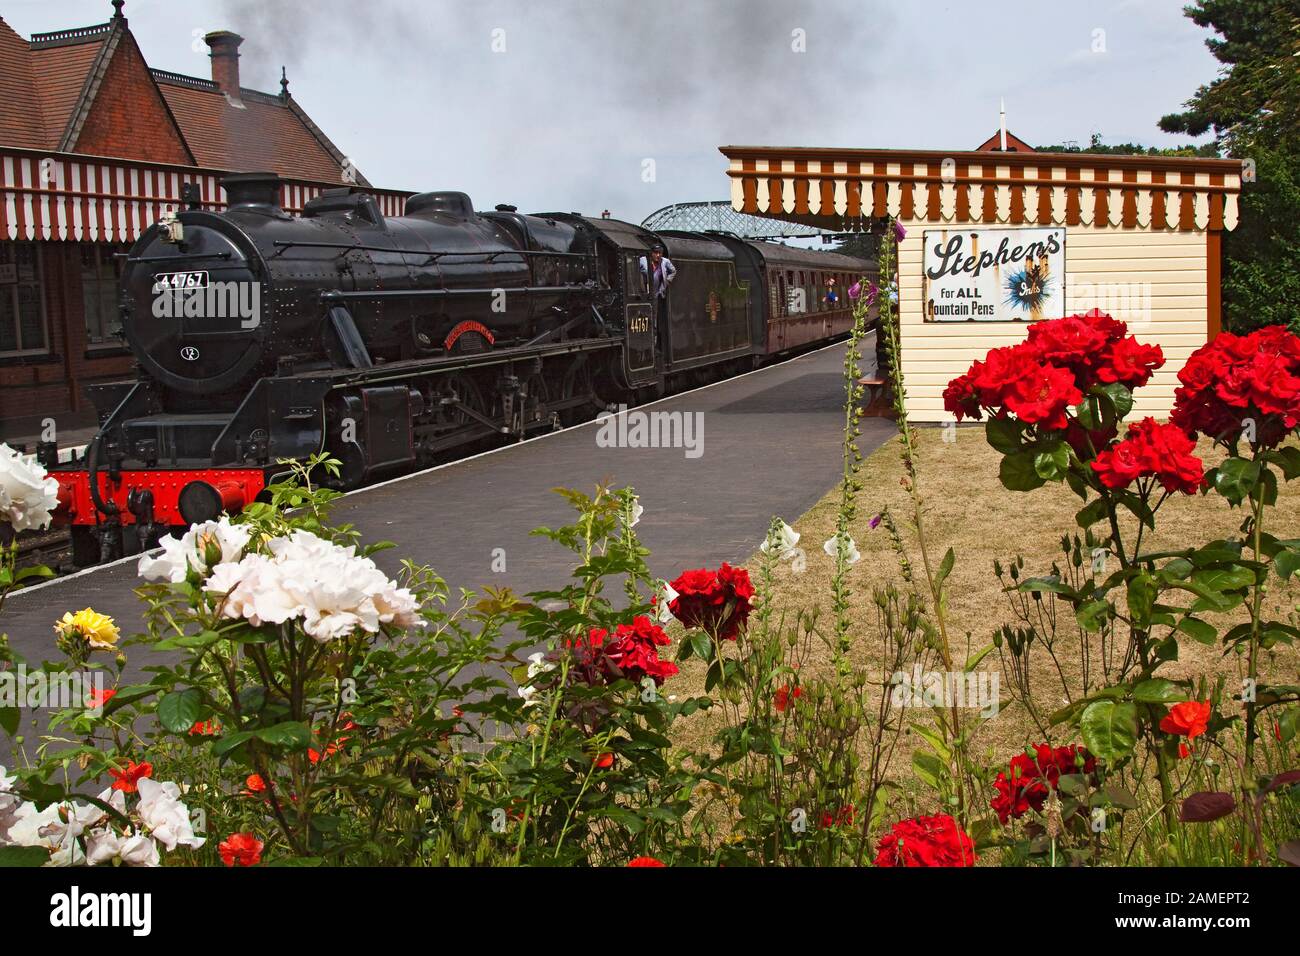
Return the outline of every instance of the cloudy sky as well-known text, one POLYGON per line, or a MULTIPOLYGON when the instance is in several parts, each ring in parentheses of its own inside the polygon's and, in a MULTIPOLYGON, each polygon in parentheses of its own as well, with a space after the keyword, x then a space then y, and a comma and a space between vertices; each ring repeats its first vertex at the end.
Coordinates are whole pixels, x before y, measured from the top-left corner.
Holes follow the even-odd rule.
MULTIPOLYGON (((1006 99, 1009 129, 1032 144, 1087 140, 1096 131, 1108 142, 1173 143, 1155 124, 1215 74, 1216 63, 1203 45, 1206 33, 1182 16, 1180 0, 1068 0, 952 2, 933 0, 343 0, 128 0, 125 14, 150 66, 205 77, 211 74, 203 33, 228 28, 243 35, 242 84, 275 93, 283 63, 295 98, 373 183, 398 189, 464 189, 480 207, 508 201, 528 210, 610 211, 635 222, 668 203, 728 197, 721 144, 969 149, 997 129, 999 96, 1006 99)), ((108 0, 0 0, 0 13, 22 35, 102 22, 112 13, 108 0)))

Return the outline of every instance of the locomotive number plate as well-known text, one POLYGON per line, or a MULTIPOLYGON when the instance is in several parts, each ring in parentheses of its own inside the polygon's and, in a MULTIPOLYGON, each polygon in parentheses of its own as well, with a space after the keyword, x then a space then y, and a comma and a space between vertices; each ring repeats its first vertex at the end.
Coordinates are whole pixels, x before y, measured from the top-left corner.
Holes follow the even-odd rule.
POLYGON ((167 290, 176 290, 207 287, 209 283, 209 273, 205 270, 165 273, 156 274, 153 289, 155 293, 167 290))

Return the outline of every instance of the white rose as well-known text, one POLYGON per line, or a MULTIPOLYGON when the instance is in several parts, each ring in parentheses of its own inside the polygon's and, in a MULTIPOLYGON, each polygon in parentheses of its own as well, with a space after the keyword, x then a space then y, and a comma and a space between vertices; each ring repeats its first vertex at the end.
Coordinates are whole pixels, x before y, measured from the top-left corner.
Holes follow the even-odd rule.
POLYGON ((51 522, 53 513, 58 507, 58 481, 48 476, 44 467, 34 460, 28 459, 6 444, 0 442, 0 520, 8 521, 15 532, 47 527, 51 522))
POLYGON ((137 785, 139 800, 136 811, 142 823, 150 835, 171 852, 179 845, 194 848, 201 847, 206 840, 196 836, 192 828, 188 808, 179 800, 180 790, 175 782, 159 783, 148 778, 142 778, 137 785))
POLYGON ((126 866, 157 867, 160 863, 160 855, 157 843, 147 835, 135 833, 123 837, 109 829, 91 831, 86 837, 86 864, 92 866, 117 860, 126 866))
POLYGON ((255 554, 245 556, 236 567, 224 570, 219 566, 208 583, 207 590, 226 594, 222 613, 229 618, 245 618, 255 625, 301 620, 304 631, 321 643, 347 636, 359 628, 373 634, 386 624, 405 629, 421 624, 418 603, 409 589, 397 587, 369 558, 357 556, 354 548, 337 545, 300 529, 289 536, 268 541, 271 557, 255 554))
POLYGON ((251 535, 246 527, 232 524, 226 515, 216 520, 193 525, 179 540, 169 534, 160 539, 161 554, 142 556, 138 565, 138 575, 147 579, 180 583, 186 579, 188 571, 193 570, 203 575, 209 572, 207 556, 209 546, 214 545, 220 553, 216 566, 239 561, 251 535))

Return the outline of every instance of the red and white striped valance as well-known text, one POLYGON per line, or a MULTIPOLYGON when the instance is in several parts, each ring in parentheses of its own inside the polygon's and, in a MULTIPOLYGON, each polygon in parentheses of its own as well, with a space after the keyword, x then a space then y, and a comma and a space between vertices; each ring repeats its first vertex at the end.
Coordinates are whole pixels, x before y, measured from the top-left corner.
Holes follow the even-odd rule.
MULTIPOLYGON (((133 242, 169 209, 180 206, 182 184, 198 183, 204 209, 224 210, 226 201, 220 181, 225 172, 175 166, 155 165, 66 154, 46 154, 35 151, 0 149, 0 239, 71 241, 133 242)), ((299 214, 306 202, 332 186, 285 179, 281 191, 281 205, 288 213, 299 214)), ((371 190, 385 216, 400 216, 409 193, 388 190, 371 190)))
POLYGON ((1230 230, 1236 227, 1243 168, 1241 161, 1209 159, 1081 154, 908 151, 757 147, 721 147, 729 161, 732 206, 736 211, 823 226, 870 216, 946 224, 961 223, 1093 226, 1185 231, 1230 230))

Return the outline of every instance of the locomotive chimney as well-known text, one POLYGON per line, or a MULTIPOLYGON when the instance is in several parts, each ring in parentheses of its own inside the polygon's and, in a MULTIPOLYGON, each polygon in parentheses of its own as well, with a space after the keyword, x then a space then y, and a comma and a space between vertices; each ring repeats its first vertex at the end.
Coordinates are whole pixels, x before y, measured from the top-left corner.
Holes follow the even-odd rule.
POLYGON ((212 79, 227 97, 236 102, 240 101, 239 55, 238 49, 243 40, 241 36, 230 31, 213 31, 204 36, 205 43, 210 47, 211 69, 212 79))
POLYGON ((227 175, 220 182, 226 193, 227 206, 232 209, 238 206, 252 206, 279 210, 281 181, 278 175, 272 172, 248 172, 227 175))

